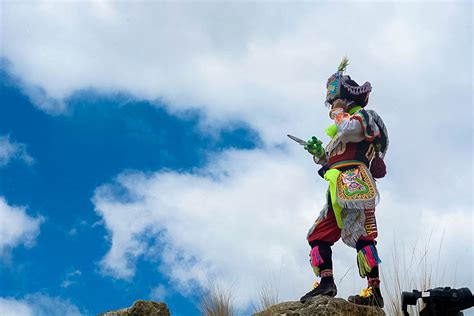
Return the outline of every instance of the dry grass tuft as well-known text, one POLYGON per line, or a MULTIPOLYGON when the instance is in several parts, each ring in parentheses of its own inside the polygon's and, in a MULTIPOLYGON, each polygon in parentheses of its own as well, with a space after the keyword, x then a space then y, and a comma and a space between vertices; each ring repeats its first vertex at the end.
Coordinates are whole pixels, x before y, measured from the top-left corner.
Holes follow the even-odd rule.
MULTIPOLYGON (((398 249, 404 249, 403 245, 398 244, 394 244, 391 258, 392 262, 389 269, 385 271, 381 265, 381 272, 383 288, 385 293, 385 311, 388 315, 399 316, 403 316, 401 309, 401 294, 403 291, 410 292, 415 289, 420 290, 426 290, 438 286, 450 286, 454 287, 455 279, 452 285, 441 284, 446 282, 446 267, 441 271, 439 265, 444 237, 443 233, 437 255, 430 254, 430 247, 432 240, 432 231, 427 240, 423 240, 420 242, 416 241, 408 257, 404 252, 400 253, 398 249), (436 258, 436 265, 431 261, 436 258)), ((420 299, 416 307, 409 307, 409 311, 410 315, 414 315, 419 314, 423 306, 420 299)))
POLYGON ((255 304, 253 307, 255 313, 262 312, 268 310, 270 307, 279 303, 279 295, 278 286, 277 286, 273 283, 271 283, 267 282, 262 285, 259 291, 259 301, 256 306, 255 304))
POLYGON ((206 316, 234 316, 235 314, 233 304, 233 298, 230 289, 226 289, 221 286, 213 284, 210 288, 211 289, 202 296, 200 307, 202 314, 206 316))

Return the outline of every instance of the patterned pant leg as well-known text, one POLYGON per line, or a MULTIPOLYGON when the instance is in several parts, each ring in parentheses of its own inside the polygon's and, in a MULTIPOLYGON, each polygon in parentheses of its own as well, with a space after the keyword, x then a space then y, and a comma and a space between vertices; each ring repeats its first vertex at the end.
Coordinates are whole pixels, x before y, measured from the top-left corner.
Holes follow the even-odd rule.
POLYGON ((341 229, 337 225, 336 219, 333 211, 331 207, 329 207, 328 211, 326 216, 318 218, 312 228, 312 230, 308 235, 307 239, 310 244, 316 240, 323 241, 331 245, 332 245, 341 238, 341 229))
POLYGON ((322 276, 329 271, 332 276, 332 252, 331 247, 341 236, 341 231, 337 225, 333 210, 329 207, 327 212, 323 211, 309 232, 307 239, 311 247, 310 255, 310 264, 316 276, 322 276))
POLYGON ((359 240, 373 241, 377 238, 378 234, 377 226, 376 222, 375 213, 375 209, 365 209, 365 225, 364 225, 367 236, 361 236, 359 240))
POLYGON ((365 212, 366 219, 365 222, 365 228, 367 235, 360 237, 356 244, 357 256, 357 262, 359 269, 359 273, 361 277, 378 278, 379 275, 378 266, 381 262, 380 258, 379 258, 375 240, 378 234, 375 216, 375 209, 366 209, 365 212))

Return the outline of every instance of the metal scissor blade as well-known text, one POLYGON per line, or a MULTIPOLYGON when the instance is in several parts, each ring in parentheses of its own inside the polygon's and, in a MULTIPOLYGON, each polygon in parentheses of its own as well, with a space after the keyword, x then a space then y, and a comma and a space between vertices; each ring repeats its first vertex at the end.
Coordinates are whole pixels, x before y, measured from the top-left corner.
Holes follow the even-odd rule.
POLYGON ((289 137, 289 138, 303 146, 308 144, 307 142, 299 138, 289 134, 286 135, 289 137))

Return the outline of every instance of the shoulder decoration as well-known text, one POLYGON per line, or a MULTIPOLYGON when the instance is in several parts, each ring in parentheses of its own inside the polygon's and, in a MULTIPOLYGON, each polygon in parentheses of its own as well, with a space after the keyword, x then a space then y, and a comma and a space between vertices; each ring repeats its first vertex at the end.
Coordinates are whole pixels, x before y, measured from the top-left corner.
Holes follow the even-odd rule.
POLYGON ((366 141, 373 141, 375 138, 380 136, 380 131, 377 125, 374 121, 372 116, 366 111, 362 109, 361 110, 351 116, 351 119, 354 119, 360 122, 364 132, 364 136, 366 141))
POLYGON ((368 114, 369 118, 369 124, 370 124, 377 127, 379 131, 379 137, 375 140, 377 151, 380 155, 381 158, 385 158, 384 157, 388 149, 389 142, 388 131, 381 117, 373 110, 363 110, 368 114))

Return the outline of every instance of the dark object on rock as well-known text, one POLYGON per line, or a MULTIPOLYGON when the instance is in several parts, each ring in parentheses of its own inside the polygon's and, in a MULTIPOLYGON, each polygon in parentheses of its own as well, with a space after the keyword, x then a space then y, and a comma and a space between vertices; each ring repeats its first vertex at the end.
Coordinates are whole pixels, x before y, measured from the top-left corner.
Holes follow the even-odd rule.
POLYGON ((255 314, 253 316, 314 316, 339 316, 343 315, 360 316, 384 316, 385 314, 383 310, 377 307, 356 305, 348 302, 346 300, 339 298, 331 298, 333 297, 319 295, 306 300, 304 304, 297 302, 287 302, 274 305, 263 311, 255 314))
POLYGON ((439 286, 438 288, 430 289, 426 291, 421 291, 413 290, 413 292, 402 292, 402 309, 403 315, 409 315, 407 309, 408 305, 416 305, 418 299, 421 298, 425 304, 425 306, 419 315, 435 316, 442 315, 451 316, 464 315, 461 311, 470 308, 474 306, 474 296, 468 288, 452 289, 448 287, 443 288, 439 286))
POLYGON ((98 316, 171 316, 171 315, 166 304, 160 302, 137 300, 131 307, 114 311, 109 311, 101 314, 98 316))

